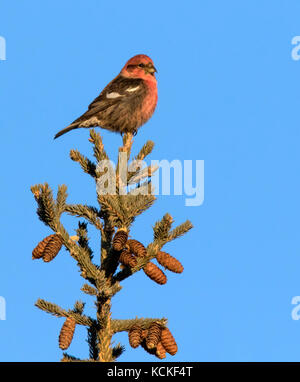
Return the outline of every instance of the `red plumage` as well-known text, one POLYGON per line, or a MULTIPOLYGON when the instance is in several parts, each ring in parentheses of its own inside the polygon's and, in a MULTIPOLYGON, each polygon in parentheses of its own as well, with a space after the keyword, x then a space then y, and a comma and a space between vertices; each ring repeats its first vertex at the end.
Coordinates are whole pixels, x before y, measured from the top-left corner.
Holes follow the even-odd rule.
POLYGON ((152 115, 155 109, 157 102, 157 82, 155 76, 156 69, 151 58, 145 55, 136 55, 127 62, 117 77, 109 83, 95 100, 88 106, 88 111, 64 129, 57 133, 54 138, 56 138, 71 130, 83 127, 88 128, 97 126, 114 132, 125 133, 127 132, 136 133, 139 127, 146 123, 152 115))

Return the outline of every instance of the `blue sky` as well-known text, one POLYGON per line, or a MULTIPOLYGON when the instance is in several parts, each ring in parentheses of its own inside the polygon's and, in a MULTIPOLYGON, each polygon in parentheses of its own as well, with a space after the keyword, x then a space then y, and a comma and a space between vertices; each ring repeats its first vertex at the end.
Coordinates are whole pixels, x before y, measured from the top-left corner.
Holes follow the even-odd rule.
MULTIPOLYGON (((83 283, 74 261, 65 250, 50 264, 31 260, 31 251, 41 239, 52 232, 38 220, 30 185, 47 181, 55 191, 58 184, 67 183, 70 203, 96 204, 94 183, 69 157, 69 149, 76 148, 86 155, 92 157, 87 130, 77 130, 53 142, 54 134, 78 117, 131 56, 144 52, 152 57, 158 70, 159 100, 155 115, 139 132, 134 141, 134 153, 150 138, 156 143, 151 159, 205 160, 205 201, 200 207, 185 207, 185 196, 159 196, 155 205, 136 220, 131 235, 146 244, 151 241, 153 223, 169 211, 178 224, 189 218, 195 226, 190 233, 164 248, 183 263, 185 270, 181 275, 170 274, 166 286, 156 285, 140 272, 124 282, 122 291, 113 299, 113 318, 154 317, 166 316, 179 348, 177 355, 167 361, 300 361, 300 321, 291 319, 292 297, 300 295, 300 257, 299 224, 300 206, 299 153, 300 62, 292 59, 292 37, 300 35, 299 1, 262 0, 240 1, 135 1, 50 1, 25 0, 2 2, 0 6, 0 36, 6 37, 7 61, 0 61, 1 180, 0 295, 6 299, 6 320, 0 321, 0 361, 58 361, 61 357, 57 340, 62 321, 34 308, 34 302, 40 297, 70 309, 78 298, 87 302, 87 313, 93 314, 93 299, 79 291, 83 283)), ((114 337, 127 347, 119 361, 154 361, 143 349, 132 350, 124 333, 114 337)), ((85 329, 79 327, 68 353, 84 358, 88 355, 85 329)), ((107 151, 113 158, 121 141, 120 136, 101 130, 107 151)), ((63 220, 71 233, 76 226, 77 220, 66 216, 63 220)), ((90 233, 96 256, 99 239, 92 229, 90 233)))

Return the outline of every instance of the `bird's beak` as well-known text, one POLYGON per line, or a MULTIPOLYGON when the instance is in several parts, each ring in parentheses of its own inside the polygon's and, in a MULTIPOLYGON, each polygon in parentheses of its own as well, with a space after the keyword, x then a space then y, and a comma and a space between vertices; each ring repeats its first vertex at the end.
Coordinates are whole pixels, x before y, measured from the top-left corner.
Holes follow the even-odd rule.
POLYGON ((157 72, 156 68, 152 65, 147 67, 147 72, 151 74, 155 73, 156 72, 157 72))

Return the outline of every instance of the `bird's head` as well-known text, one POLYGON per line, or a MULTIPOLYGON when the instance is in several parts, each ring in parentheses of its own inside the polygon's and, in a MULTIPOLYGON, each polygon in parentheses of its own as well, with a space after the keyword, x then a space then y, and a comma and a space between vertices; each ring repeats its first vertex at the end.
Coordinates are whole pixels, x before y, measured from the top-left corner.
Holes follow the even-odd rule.
POLYGON ((145 55, 141 54, 135 56, 128 60, 121 72, 122 75, 126 77, 137 78, 147 80, 152 82, 156 82, 155 73, 157 71, 155 67, 151 58, 145 55))

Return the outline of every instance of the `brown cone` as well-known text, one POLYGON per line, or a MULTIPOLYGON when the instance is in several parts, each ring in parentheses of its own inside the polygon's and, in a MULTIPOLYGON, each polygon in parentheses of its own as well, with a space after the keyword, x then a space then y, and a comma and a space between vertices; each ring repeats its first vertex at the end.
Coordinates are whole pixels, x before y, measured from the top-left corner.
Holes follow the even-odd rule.
POLYGON ((38 244, 34 249, 32 253, 32 259, 38 259, 42 257, 46 246, 49 242, 55 235, 49 235, 40 242, 38 244))
POLYGON ((161 332, 161 342, 166 351, 171 355, 175 355, 178 349, 177 345, 173 336, 168 328, 163 328, 161 332))
POLYGON ((121 251, 124 247, 126 244, 128 237, 128 233, 122 229, 117 231, 113 239, 112 245, 114 250, 119 251, 121 251))
POLYGON ((163 271, 153 263, 149 261, 143 269, 146 275, 154 281, 161 285, 166 283, 167 282, 167 278, 163 271))
POLYGON ((147 255, 147 251, 143 244, 136 240, 132 239, 129 239, 126 244, 128 245, 130 250, 135 256, 140 257, 144 257, 147 255))
POLYGON ((133 348, 137 348, 140 344, 142 340, 142 329, 140 326, 136 325, 134 325, 128 333, 130 346, 133 348))
POLYGON ((62 246, 62 240, 60 236, 58 235, 53 235, 53 236, 50 240, 46 246, 44 251, 43 258, 44 262, 49 262, 55 258, 59 252, 62 246))
POLYGON ((152 323, 148 331, 148 334, 146 340, 146 344, 149 350, 150 349, 155 348, 160 340, 161 332, 161 327, 158 323, 154 322, 155 323, 152 323))
POLYGON ((129 250, 125 248, 122 252, 119 259, 120 263, 121 263, 124 265, 131 267, 133 267, 137 265, 137 261, 135 257, 129 250))
POLYGON ((163 359, 166 358, 166 351, 161 342, 159 342, 156 347, 156 355, 159 359, 163 359))
POLYGON ((153 351, 149 350, 146 345, 146 338, 148 334, 149 329, 142 329, 141 336, 141 342, 140 344, 144 349, 145 350, 149 353, 152 354, 154 354, 153 351))
POLYGON ((75 319, 68 317, 62 327, 60 332, 59 339, 59 346, 62 350, 66 350, 70 345, 72 341, 76 325, 75 319))
POLYGON ((141 343, 142 348, 147 352, 152 355, 155 355, 156 354, 156 350, 155 348, 149 349, 146 344, 146 340, 144 339, 141 343))
POLYGON ((177 259, 165 252, 159 251, 157 254, 156 258, 159 263, 167 269, 173 272, 178 273, 182 273, 184 269, 182 265, 177 259))

